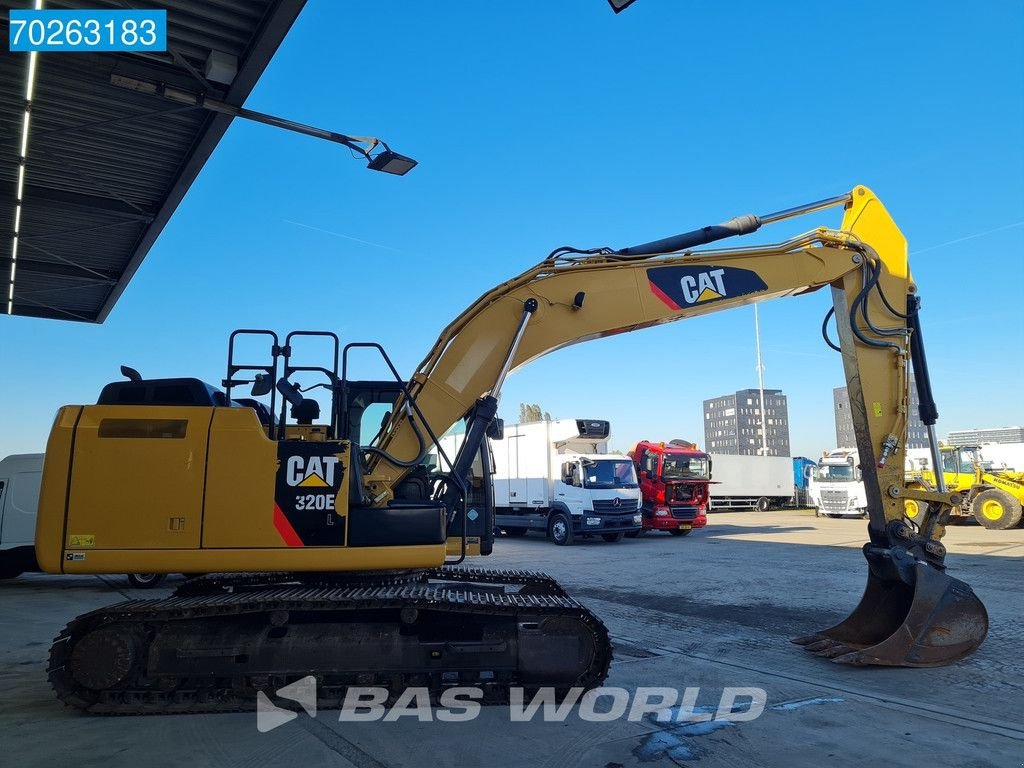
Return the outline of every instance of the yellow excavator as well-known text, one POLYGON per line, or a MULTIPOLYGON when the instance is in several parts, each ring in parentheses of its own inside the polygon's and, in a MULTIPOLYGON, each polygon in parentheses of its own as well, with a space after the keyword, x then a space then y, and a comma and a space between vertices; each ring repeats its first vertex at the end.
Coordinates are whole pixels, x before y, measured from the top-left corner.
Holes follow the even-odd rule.
POLYGON ((452 685, 479 685, 487 702, 504 701, 514 687, 594 687, 606 677, 613 650, 604 624, 552 579, 539 573, 458 567, 467 557, 492 552, 494 522, 487 437, 501 439, 498 398, 509 371, 570 344, 830 286, 834 305, 822 326, 826 341, 842 354, 869 505, 866 591, 852 614, 838 625, 793 641, 837 663, 923 667, 947 664, 973 653, 987 633, 987 611, 968 585, 945 574, 944 525, 959 500, 938 479, 934 490, 906 486, 903 460, 908 414, 908 364, 913 361, 924 421, 934 433, 935 417, 905 239, 875 194, 860 185, 847 194, 764 216, 749 215, 631 248, 558 248, 536 266, 490 290, 451 323, 409 380, 403 381, 379 344, 341 344, 333 333, 244 330, 231 334, 224 391, 194 379, 147 379, 124 367, 127 379, 104 387, 97 404, 61 407, 47 445, 36 540, 38 563, 51 573, 168 572, 200 573, 167 598, 123 602, 78 616, 59 634, 50 652, 49 678, 60 700, 92 713, 201 712, 252 709, 259 694, 315 674, 322 706, 338 705, 349 686, 426 687, 436 696, 452 685), (761 225, 836 206, 845 208, 840 229, 820 228, 779 244, 711 250, 693 248, 757 230, 761 225), (381 354, 394 380, 350 380, 349 357, 381 354), (271 350, 266 359, 239 362, 235 341, 261 335, 271 350), (294 380, 318 378, 332 401, 327 418, 294 380), (319 365, 299 358, 296 345, 312 335, 331 350, 319 365), (438 437, 462 421, 459 450, 447 456, 438 437), (913 522, 903 517, 905 498, 921 501, 923 511, 913 522), (834 314, 839 344, 829 341, 828 320, 834 314), (252 384, 252 398, 236 398, 231 391, 252 384))

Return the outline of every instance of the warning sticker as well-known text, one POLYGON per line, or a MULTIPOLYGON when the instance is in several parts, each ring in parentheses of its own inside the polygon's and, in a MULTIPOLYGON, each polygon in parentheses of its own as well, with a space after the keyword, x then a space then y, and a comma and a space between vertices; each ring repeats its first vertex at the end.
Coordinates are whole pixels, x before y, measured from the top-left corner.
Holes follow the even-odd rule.
POLYGON ((73 547, 95 547, 95 535, 71 534, 69 538, 68 546, 73 547))

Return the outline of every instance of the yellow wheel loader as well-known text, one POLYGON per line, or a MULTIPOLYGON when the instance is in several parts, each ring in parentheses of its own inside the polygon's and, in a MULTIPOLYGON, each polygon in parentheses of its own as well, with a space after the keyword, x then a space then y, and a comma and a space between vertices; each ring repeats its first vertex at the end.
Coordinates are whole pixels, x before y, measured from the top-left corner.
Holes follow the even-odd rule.
POLYGON ((838 664, 925 667, 947 664, 973 653, 987 633, 987 612, 968 585, 945 574, 944 524, 960 500, 938 481, 936 490, 907 487, 902 468, 908 416, 908 366, 913 359, 925 424, 936 423, 905 239, 873 192, 860 186, 847 194, 765 216, 749 215, 631 248, 558 248, 534 267, 488 291, 451 323, 407 382, 376 343, 341 343, 333 333, 237 331, 230 340, 224 390, 191 378, 147 380, 129 370, 128 380, 107 385, 96 404, 61 407, 47 445, 36 542, 40 566, 53 573, 202 572, 165 599, 128 601, 82 614, 61 631, 50 652, 49 678, 60 700, 89 713, 179 713, 251 709, 264 693, 313 674, 323 706, 337 706, 351 686, 427 687, 436 697, 452 685, 478 686, 486 702, 505 701, 513 689, 597 687, 608 673, 612 645, 600 619, 543 574, 461 567, 467 558, 491 554, 494 523, 487 436, 501 438, 498 399, 508 372, 569 344, 829 287, 841 351, 868 498, 867 586, 860 603, 842 623, 793 641, 838 664), (818 228, 783 243, 713 250, 693 249, 785 219, 835 206, 845 209, 840 229, 818 228), (350 377, 350 358, 356 352, 383 356, 394 380, 363 381, 350 377), (324 419, 294 379, 317 376, 332 400, 324 419), (298 363, 294 342, 313 334, 330 348, 325 360, 298 363), (270 350, 264 360, 238 362, 235 340, 260 335, 270 350), (438 438, 461 420, 465 424, 459 449, 449 456, 438 438), (903 517, 905 497, 925 505, 915 522, 903 517), (235 397, 241 385, 253 384, 252 398, 235 397))
MULTIPOLYGON (((1024 473, 995 471, 986 468, 979 446, 940 446, 940 455, 943 480, 947 488, 961 496, 962 502, 952 513, 955 518, 973 516, 980 524, 989 529, 1004 530, 1018 527, 1021 523, 1024 504, 1024 473)), ((908 482, 916 482, 921 488, 935 488, 936 476, 931 464, 923 469, 911 470, 907 476, 908 482)), ((906 517, 915 521, 920 513, 920 504, 909 498, 905 503, 906 517)))

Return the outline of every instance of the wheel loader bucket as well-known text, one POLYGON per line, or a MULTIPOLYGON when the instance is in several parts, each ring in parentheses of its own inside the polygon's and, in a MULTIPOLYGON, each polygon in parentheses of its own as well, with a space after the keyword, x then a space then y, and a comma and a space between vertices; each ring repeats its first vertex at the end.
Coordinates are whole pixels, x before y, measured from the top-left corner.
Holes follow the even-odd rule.
POLYGON ((797 638, 792 641, 809 651, 838 663, 862 666, 871 665, 922 667, 943 666, 970 655, 984 641, 988 628, 988 616, 984 605, 967 584, 905 553, 894 555, 889 567, 878 567, 869 561, 869 577, 865 591, 855 610, 841 623, 813 635, 797 638))

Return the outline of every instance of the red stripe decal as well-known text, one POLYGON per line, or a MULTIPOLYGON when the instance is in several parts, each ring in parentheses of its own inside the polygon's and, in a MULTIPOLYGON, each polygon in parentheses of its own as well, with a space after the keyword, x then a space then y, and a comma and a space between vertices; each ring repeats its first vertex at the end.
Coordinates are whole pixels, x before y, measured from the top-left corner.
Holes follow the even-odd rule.
POLYGON ((274 503, 274 510, 273 521, 276 529, 283 540, 289 547, 299 547, 304 546, 301 540, 290 523, 287 519, 277 503, 274 503))
POLYGON ((683 308, 677 304, 655 284, 651 280, 649 282, 652 292, 670 308, 674 310, 679 310, 683 308))

